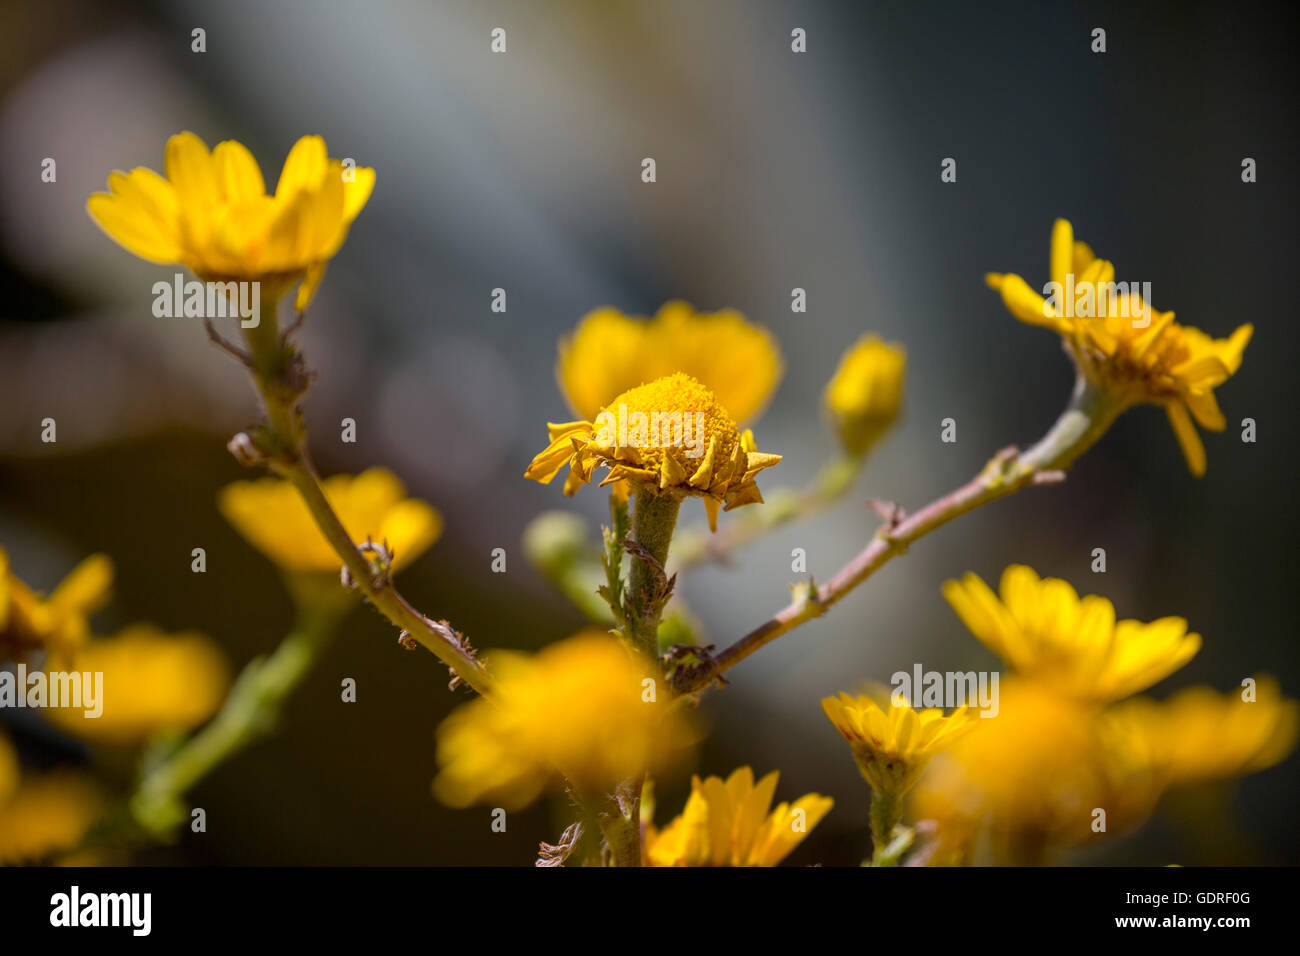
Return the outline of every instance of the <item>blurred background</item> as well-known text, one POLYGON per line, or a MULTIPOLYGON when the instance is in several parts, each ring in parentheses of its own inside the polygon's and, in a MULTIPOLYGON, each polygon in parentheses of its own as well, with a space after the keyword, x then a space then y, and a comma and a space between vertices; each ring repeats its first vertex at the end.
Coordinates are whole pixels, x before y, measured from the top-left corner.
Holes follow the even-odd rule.
MULTIPOLYGON (((598 305, 643 315, 678 297, 706 310, 735 307, 776 334, 786 358, 786 378, 755 430, 760 446, 786 455, 762 486, 806 482, 833 448, 818 402, 842 350, 866 330, 906 345, 909 361, 905 414, 837 511, 779 531, 729 569, 701 568, 683 586, 709 641, 727 644, 787 603, 792 547, 822 581, 876 530, 868 496, 916 507, 966 481, 999 446, 1036 440, 1066 402, 1073 374, 1055 336, 1017 323, 981 279, 991 269, 1044 281, 1051 221, 1061 215, 1127 279, 1152 281, 1155 305, 1219 337, 1248 320, 1257 326, 1242 371, 1218 392, 1230 428, 1207 436, 1209 474, 1192 479, 1160 410, 1128 413, 1060 486, 1017 494, 935 533, 836 608, 738 667, 701 708, 713 731, 698 758, 701 773, 780 769, 779 800, 819 790, 838 804, 790 862, 856 863, 868 852, 866 788, 818 700, 920 662, 937 671, 997 668, 940 597, 940 582, 971 569, 992 582, 1014 561, 1112 598, 1121 617, 1185 616, 1206 639, 1199 655, 1152 693, 1204 682, 1226 691, 1261 670, 1300 692, 1296 623, 1296 325, 1287 291, 1296 258, 1295 14, 1289 5, 856 3, 701 1, 119 3, 7 0, 0 11, 0 389, 0 541, 24 581, 49 589, 86 553, 106 551, 119 567, 115 602, 95 620, 100 631, 141 619, 213 636, 236 668, 277 643, 292 615, 273 568, 220 518, 213 499, 224 484, 247 476, 223 445, 259 414, 242 369, 209 345, 198 321, 152 317, 152 283, 177 271, 138 260, 100 234, 83 207, 113 168, 162 167, 165 138, 181 129, 249 145, 272 183, 288 147, 305 132, 378 172, 377 188, 314 302, 300 341, 320 377, 306 401, 316 462, 325 474, 385 464, 448 518, 444 537, 399 580, 415 605, 462 628, 479 647, 534 648, 576 631, 584 621, 522 558, 520 534, 537 512, 562 507, 588 517, 593 537, 607 512, 603 494, 561 495, 521 477, 550 420, 568 420, 554 377, 555 340, 598 305), (337 441, 340 418, 356 419, 357 443, 337 441), (791 314, 791 288, 807 289, 808 313, 791 314), (1257 420, 1258 443, 1239 441, 1242 417, 1257 420), (939 442, 942 418, 957 419, 958 442, 939 442), (507 54, 489 52, 492 28, 507 30, 507 54), (940 183, 942 158, 958 160, 957 183, 940 183), (1107 53, 1090 53, 1092 28, 1107 29, 1107 53), (192 548, 207 549, 207 573, 190 573, 192 548), (1241 183, 1242 158, 1258 161, 1258 183, 1241 183), (657 183, 641 183, 641 158, 656 158, 657 183), (492 549, 507 550, 507 574, 490 573, 492 549), (57 183, 40 181, 42 158, 57 159, 57 183), (57 419, 57 444, 40 442, 45 417, 57 419), (793 28, 807 30, 807 53, 790 52, 793 28), (1107 573, 1089 571, 1095 547, 1107 549, 1107 573), (508 312, 489 310, 495 287, 507 289, 508 312), (191 52, 193 28, 206 30, 206 53, 191 52)), ((457 700, 432 655, 403 653, 383 619, 361 608, 288 707, 280 732, 217 770, 193 794, 210 830, 137 857, 165 863, 524 864, 565 825, 560 807, 539 804, 493 834, 488 810, 448 811, 431 797, 435 725, 457 700), (339 702, 341 678, 357 679, 357 703, 339 702)), ((1226 793, 1236 830, 1184 800, 1140 832, 1081 857, 1103 863, 1299 862, 1295 758, 1226 793)), ((0 714, 26 765, 78 764, 89 755, 26 711, 0 714)), ((661 787, 659 822, 681 809, 682 781, 661 787)))

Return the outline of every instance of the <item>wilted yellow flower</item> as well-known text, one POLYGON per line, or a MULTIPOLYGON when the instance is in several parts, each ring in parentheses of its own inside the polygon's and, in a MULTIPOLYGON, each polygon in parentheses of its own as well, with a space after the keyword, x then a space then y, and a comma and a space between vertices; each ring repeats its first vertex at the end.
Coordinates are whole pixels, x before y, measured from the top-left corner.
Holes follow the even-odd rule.
POLYGON ((0 794, 0 866, 39 862, 75 847, 94 822, 105 802, 102 792, 87 776, 69 771, 55 771, 47 773, 24 776, 7 798, 0 794))
POLYGON ((1136 735, 1149 753, 1150 762, 1165 784, 1174 785, 1232 779, 1270 767, 1286 758, 1295 747, 1300 726, 1300 703, 1282 696, 1276 680, 1262 675, 1256 682, 1254 700, 1244 700, 1240 690, 1223 694, 1202 686, 1186 688, 1162 703, 1140 697, 1124 702, 1111 712, 1117 729, 1136 735))
POLYGON ((328 156, 323 138, 313 135, 300 137, 287 156, 274 193, 268 195, 260 167, 247 148, 236 141, 222 141, 210 152, 204 142, 187 130, 168 139, 165 154, 165 178, 146 168, 109 174, 109 192, 92 194, 86 208, 108 236, 139 257, 155 263, 181 263, 205 281, 258 281, 270 287, 272 301, 302 278, 294 308, 301 310, 310 302, 330 260, 344 243, 350 226, 368 200, 375 181, 374 169, 350 166, 328 156))
POLYGON ((826 387, 824 401, 835 429, 846 449, 853 455, 863 455, 892 425, 898 413, 901 401, 906 357, 903 348, 882 342, 876 335, 864 335, 844 353, 835 373, 826 387))
POLYGON ((1080 599, 1070 583, 1054 578, 1041 579, 1029 566, 1011 565, 1002 573, 1000 600, 979 577, 970 572, 960 581, 945 581, 943 594, 972 633, 1019 674, 1047 684, 1076 699, 1094 701, 1118 700, 1145 689, 1184 665, 1201 647, 1200 635, 1188 632, 1186 619, 1168 616, 1147 624, 1134 620, 1116 620, 1112 602, 1093 594, 1080 599))
POLYGON ((822 706, 828 718, 849 744, 862 775, 876 792, 894 796, 902 795, 914 785, 933 756, 972 730, 979 714, 968 707, 961 707, 946 717, 941 709, 924 709, 918 712, 905 703, 889 701, 884 708, 869 696, 854 697, 842 692, 838 697, 823 698, 822 706))
POLYGON ((591 420, 617 396, 638 386, 681 371, 704 384, 738 424, 753 419, 771 397, 783 373, 782 358, 773 337, 764 329, 751 324, 735 309, 702 314, 683 301, 669 301, 652 320, 629 317, 612 308, 599 309, 585 316, 572 334, 560 341, 557 380, 570 406, 582 419, 591 420))
POLYGON ((711 528, 715 528, 719 506, 728 510, 763 501, 753 476, 780 461, 782 456, 759 452, 749 429, 742 434, 732 418, 710 390, 689 375, 678 372, 617 395, 593 422, 548 423, 551 444, 531 461, 524 477, 548 484, 566 463, 570 468, 563 492, 572 496, 581 485, 589 483, 594 469, 602 464, 610 469, 601 486, 623 482, 621 492, 642 490, 651 494, 703 498, 711 528))
POLYGON ((210 640, 197 633, 166 634, 151 625, 139 624, 128 627, 114 636, 89 641, 76 662, 81 672, 103 673, 102 701, 96 701, 100 716, 88 716, 86 707, 52 707, 46 711, 51 721, 62 730, 87 739, 117 744, 137 744, 162 731, 189 730, 208 720, 222 702, 229 684, 229 672, 222 654, 210 640))
POLYGON ((1222 431, 1226 424, 1212 390, 1236 373, 1254 328, 1250 323, 1239 326, 1228 339, 1214 339, 1197 329, 1176 324, 1173 312, 1159 312, 1143 301, 1134 283, 1116 283, 1113 264, 1097 258, 1086 244, 1075 241, 1070 222, 1058 218, 1053 229, 1050 257, 1050 297, 1045 299, 1018 275, 990 273, 985 277, 989 285, 1000 292, 1009 310, 1020 320, 1058 332, 1087 380, 1120 395, 1127 404, 1151 403, 1163 406, 1193 474, 1202 476, 1206 467, 1205 451, 1191 417, 1209 430, 1222 431))
MULTIPOLYGON (((287 572, 338 572, 342 564, 293 486, 282 479, 267 477, 255 480, 234 482, 222 490, 217 501, 222 514, 251 544, 287 572)), ((442 516, 424 501, 405 497, 405 488, 400 479, 384 468, 370 468, 356 476, 338 475, 323 480, 325 495, 354 542, 360 545, 368 538, 377 544, 386 543, 393 556, 392 571, 405 567, 432 545, 442 531, 442 516)))
POLYGON ((439 773, 434 784, 435 794, 448 805, 461 807, 480 802, 515 810, 531 803, 562 772, 584 797, 609 793, 620 781, 673 765, 690 735, 679 709, 667 704, 667 688, 654 678, 649 664, 606 633, 590 629, 545 648, 533 656, 500 650, 489 655, 487 663, 494 677, 494 694, 464 704, 444 719, 437 732, 439 773))
POLYGON ((769 812, 780 773, 774 770, 756 783, 750 766, 736 769, 725 782, 719 777, 692 778, 692 789, 684 811, 659 832, 651 825, 647 826, 643 855, 651 866, 748 866, 775 867, 797 847, 833 806, 833 799, 811 792, 790 803, 782 802, 769 812))
POLYGON ((7 553, 0 547, 0 660, 24 658, 32 652, 43 649, 49 652, 55 663, 66 663, 84 643, 89 632, 88 617, 106 602, 111 592, 113 569, 111 561, 105 555, 94 555, 83 560, 54 590, 47 598, 32 590, 12 572, 7 553))

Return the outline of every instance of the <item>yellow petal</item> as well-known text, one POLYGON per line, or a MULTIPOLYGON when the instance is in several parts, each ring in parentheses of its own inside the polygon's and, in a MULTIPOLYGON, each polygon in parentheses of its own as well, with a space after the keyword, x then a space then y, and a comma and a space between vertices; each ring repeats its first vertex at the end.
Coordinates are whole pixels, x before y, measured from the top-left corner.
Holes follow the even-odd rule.
POLYGON ((259 166, 249 150, 238 141, 228 140, 217 144, 212 153, 212 161, 216 172, 217 180, 227 202, 238 203, 250 199, 263 197, 266 193, 264 180, 259 166))
POLYGON ((278 181, 275 194, 277 198, 288 198, 301 191, 314 192, 320 188, 328 167, 328 156, 324 140, 319 135, 309 135, 299 138, 287 156, 278 181))
POLYGON ((1165 405, 1167 416, 1181 447, 1191 473, 1197 477, 1203 476, 1206 470, 1206 456, 1203 444, 1190 417, 1186 406, 1180 402, 1172 402, 1165 405))

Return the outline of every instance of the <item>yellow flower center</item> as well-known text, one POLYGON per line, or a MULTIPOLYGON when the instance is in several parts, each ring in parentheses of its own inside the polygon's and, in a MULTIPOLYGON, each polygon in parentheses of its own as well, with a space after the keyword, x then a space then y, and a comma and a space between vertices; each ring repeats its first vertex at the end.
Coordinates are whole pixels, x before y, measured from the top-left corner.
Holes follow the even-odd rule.
POLYGON ((671 456, 691 473, 703 460, 715 439, 714 460, 720 464, 731 459, 740 440, 736 423, 711 391, 694 378, 683 373, 676 373, 629 390, 614 398, 596 418, 596 444, 618 448, 633 448, 643 468, 659 470, 666 456, 671 456))

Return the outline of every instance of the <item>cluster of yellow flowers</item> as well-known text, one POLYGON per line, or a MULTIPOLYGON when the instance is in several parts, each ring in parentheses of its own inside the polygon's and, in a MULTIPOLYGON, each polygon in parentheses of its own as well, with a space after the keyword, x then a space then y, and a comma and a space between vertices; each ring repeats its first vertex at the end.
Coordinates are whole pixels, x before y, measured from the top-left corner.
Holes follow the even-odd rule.
MULTIPOLYGON (((564 494, 572 495, 604 467, 614 529, 607 533, 601 589, 614 627, 587 630, 531 654, 498 650, 484 656, 481 696, 457 708, 438 729, 436 795, 449 804, 522 808, 550 790, 565 789, 588 832, 585 859, 653 866, 773 866, 785 859, 832 808, 832 799, 813 793, 772 807, 779 774, 694 777, 683 812, 662 828, 655 826, 651 777, 670 776, 686 764, 701 730, 686 710, 698 685, 679 695, 674 667, 696 667, 713 680, 723 666, 703 647, 659 648, 664 604, 677 599, 667 563, 680 502, 698 496, 714 531, 721 511, 763 503, 756 478, 782 458, 759 450, 750 425, 770 400, 784 372, 774 336, 734 311, 705 313, 672 301, 647 320, 606 308, 590 313, 559 345, 556 380, 576 420, 548 424, 548 442, 524 476, 547 484, 567 465, 564 494), (627 428, 628 420, 671 422, 673 427, 627 428)), ((1183 666, 1202 643, 1181 618, 1117 622, 1111 602, 1013 565, 995 593, 972 574, 942 590, 967 627, 1013 671, 993 720, 966 706, 949 713, 845 694, 821 702, 871 789, 872 864, 970 862, 987 839, 1000 860, 1039 861, 1051 848, 1076 845, 1099 829, 1125 831, 1143 820, 1170 786, 1238 776, 1277 763, 1296 745, 1297 708, 1268 677, 1252 681, 1240 698, 1194 687, 1162 703, 1133 697, 1183 666), (931 827, 902 825, 904 797, 931 827)), ((300 282, 294 307, 304 310, 374 187, 374 171, 330 158, 320 137, 302 137, 290 152, 272 195, 248 149, 229 140, 212 149, 184 132, 167 142, 164 177, 146 169, 113 173, 88 210, 110 237, 149 262, 184 264, 203 279, 262 281, 275 302, 300 282)), ((1101 305, 1081 313, 1010 274, 986 277, 1016 317, 1059 333, 1078 370, 1075 403, 1015 477, 1068 466, 1125 408, 1144 402, 1164 406, 1193 473, 1205 472, 1205 452, 1191 419, 1212 430, 1225 427, 1213 391, 1238 370, 1251 326, 1220 340, 1175 322, 1132 293, 1103 295, 1116 273, 1060 220, 1051 235, 1050 278, 1101 305)), ((256 362, 269 432, 244 444, 278 476, 233 484, 220 493, 219 508, 251 544, 279 566, 299 603, 312 603, 362 556, 376 572, 363 592, 402 628, 432 624, 398 600, 380 601, 391 577, 437 540, 443 519, 382 468, 319 482, 304 457, 294 404, 302 385, 280 376, 289 364, 256 362)), ((57 726, 102 742, 139 745, 163 730, 191 730, 217 711, 228 684, 223 663, 206 638, 137 626, 111 638, 91 639, 87 617, 105 600, 112 569, 105 558, 90 558, 45 599, 17 580, 0 551, 0 657, 44 656, 105 671, 108 699, 102 722, 55 714, 57 726)), ((8 742, 0 738, 0 860, 27 859, 73 848, 90 825, 103 797, 84 780, 23 776, 8 742)), ((904 350, 867 334, 847 350, 823 394, 824 409, 846 461, 860 464, 893 424, 902 406, 904 350)), ((996 468, 909 527, 896 515, 862 563, 827 586, 804 585, 792 616, 779 616, 755 634, 776 636, 830 605, 903 542, 1012 487, 996 468)), ((251 670, 255 708, 288 689, 251 670)), ((479 661, 447 627, 458 677, 479 661)), ((248 702, 235 693, 218 719, 236 723, 248 702)), ((275 339, 263 332, 246 336, 253 359, 275 339)), ((823 488, 799 506, 828 504, 823 488)), ((575 847, 548 847, 564 859, 575 847)))

